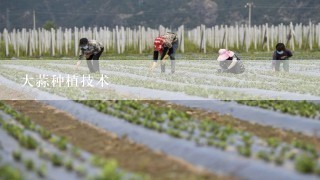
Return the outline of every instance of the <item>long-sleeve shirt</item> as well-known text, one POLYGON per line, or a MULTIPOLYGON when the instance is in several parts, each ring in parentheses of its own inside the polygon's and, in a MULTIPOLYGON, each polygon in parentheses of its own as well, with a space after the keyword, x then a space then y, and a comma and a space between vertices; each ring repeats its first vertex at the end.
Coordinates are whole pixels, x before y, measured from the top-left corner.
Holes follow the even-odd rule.
MULTIPOLYGON (((160 59, 162 60, 165 56, 170 48, 172 48, 172 44, 178 41, 177 34, 170 32, 165 33, 164 35, 160 36, 163 40, 164 41, 163 44, 163 50, 161 51, 161 55, 160 59)), ((153 59, 156 60, 158 60, 159 53, 160 52, 155 50, 154 53, 153 59)))
POLYGON ((86 59, 87 57, 93 55, 91 54, 96 54, 100 52, 104 47, 102 43, 95 40, 89 40, 88 44, 88 48, 86 49, 81 49, 80 52, 79 59, 82 59, 85 55, 86 59))
POLYGON ((178 40, 177 35, 177 34, 169 32, 167 32, 167 33, 162 36, 162 37, 164 40, 164 47, 170 48, 172 47, 172 43, 177 41, 178 40))
POLYGON ((289 60, 287 59, 293 56, 293 55, 291 51, 289 50, 285 50, 284 49, 283 54, 278 54, 276 50, 273 54, 273 60, 289 60))

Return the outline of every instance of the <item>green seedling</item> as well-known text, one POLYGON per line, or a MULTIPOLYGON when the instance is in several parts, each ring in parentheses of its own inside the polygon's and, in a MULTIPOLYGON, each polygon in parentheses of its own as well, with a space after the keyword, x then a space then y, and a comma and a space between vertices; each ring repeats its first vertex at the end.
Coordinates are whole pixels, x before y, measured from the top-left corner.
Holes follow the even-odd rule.
POLYGON ((21 158, 22 156, 20 151, 14 151, 13 150, 12 155, 14 159, 14 160, 19 161, 21 161, 21 158))
POLYGON ((279 146, 280 144, 280 140, 278 139, 272 138, 268 138, 267 141, 268 145, 273 148, 275 148, 279 146))
POLYGON ((267 152, 263 151, 259 151, 256 155, 258 159, 261 159, 267 162, 269 162, 271 160, 270 156, 267 152))
POLYGON ((103 167, 104 165, 107 161, 105 159, 98 156, 93 156, 90 161, 90 163, 94 166, 99 167, 103 167))
POLYGON ((306 154, 302 154, 298 156, 295 161, 295 168, 298 172, 305 173, 313 173, 316 169, 316 161, 310 156, 306 154))
POLYGON ((59 148, 59 149, 63 151, 67 150, 67 144, 68 144, 67 140, 63 137, 59 139, 58 142, 57 141, 55 145, 59 148))
POLYGON ((277 165, 282 165, 284 162, 284 158, 282 156, 278 156, 276 157, 275 157, 274 161, 276 164, 277 165))
POLYGON ((21 174, 19 170, 12 168, 14 167, 6 166, 6 165, 4 166, 0 165, 0 179, 3 180, 21 180, 23 179, 21 174))
POLYGON ((64 165, 65 165, 65 167, 68 171, 72 171, 74 167, 73 166, 73 161, 69 159, 69 160, 66 161, 64 165))
POLYGON ((86 175, 86 172, 84 167, 80 165, 76 167, 75 168, 75 172, 76 172, 78 176, 82 177, 86 175))
POLYGON ((112 160, 109 160, 103 167, 101 177, 101 179, 105 179, 120 180, 122 178, 122 174, 117 171, 118 166, 116 161, 112 160))
POLYGON ((51 161, 54 166, 61 166, 63 163, 63 158, 57 154, 52 154, 51 157, 51 161))
POLYGON ((30 159, 28 159, 24 161, 24 166, 25 164, 26 169, 31 171, 34 170, 34 162, 30 159))
POLYGON ((287 159, 294 160, 296 156, 296 152, 292 151, 291 151, 287 153, 286 156, 287 159))
POLYGON ((45 177, 47 173, 47 169, 45 164, 43 164, 37 169, 37 173, 39 177, 44 178, 45 177))
POLYGON ((50 139, 52 135, 50 132, 42 128, 38 128, 40 129, 38 130, 42 138, 46 140, 50 139))
POLYGON ((237 146, 238 153, 241 155, 245 156, 246 157, 250 157, 251 155, 251 148, 246 146, 237 146))
POLYGON ((30 136, 26 136, 22 135, 19 137, 19 141, 22 146, 28 149, 29 149, 33 150, 37 148, 38 144, 37 141, 30 136))
POLYGON ((81 154, 79 149, 77 147, 73 146, 71 149, 71 151, 72 155, 78 158, 81 158, 81 154))

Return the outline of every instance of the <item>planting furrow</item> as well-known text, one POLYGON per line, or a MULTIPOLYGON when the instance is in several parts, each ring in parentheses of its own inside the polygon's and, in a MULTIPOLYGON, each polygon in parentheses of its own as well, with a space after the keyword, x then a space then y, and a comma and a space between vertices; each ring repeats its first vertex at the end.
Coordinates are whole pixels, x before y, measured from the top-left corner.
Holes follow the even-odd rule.
MULTIPOLYGON (((7 145, 4 150, 6 152, 13 156, 13 162, 19 162, 24 165, 26 170, 33 173, 39 177, 31 178, 34 179, 41 179, 45 177, 47 179, 75 179, 98 178, 106 177, 103 171, 100 171, 103 167, 94 167, 90 162, 92 158, 90 154, 77 150, 66 142, 66 141, 55 136, 41 128, 34 125, 26 118, 18 114, 17 112, 6 106, 1 101, 1 109, 15 116, 19 121, 19 122, 15 120, 10 116, 1 111, 0 110, 1 123, 3 127, 12 138, 6 134, 0 137, 8 137, 2 140, 2 143, 7 145), (30 126, 25 129, 25 125, 30 126), (37 132, 41 133, 41 137, 37 133, 37 132), (18 122, 24 123, 22 125, 18 122), (50 143, 56 144, 54 146, 50 143)), ((109 169, 109 174, 107 175, 119 179, 122 175, 115 169, 109 169)), ((131 175, 129 176, 122 176, 125 178, 136 177, 131 175)), ((109 166, 111 162, 105 162, 109 164, 104 167, 109 166)))
MULTIPOLYGON (((188 153, 186 158, 194 158, 188 161, 197 161, 196 165, 197 164, 208 165, 213 166, 212 161, 204 163, 205 162, 197 162, 200 161, 205 161, 200 159, 199 160, 199 156, 203 157, 206 151, 209 157, 216 158, 216 157, 212 157, 212 152, 222 158, 227 156, 233 165, 236 165, 235 161, 242 162, 236 166, 244 166, 244 162, 249 164, 253 163, 255 164, 252 168, 250 165, 243 170, 239 170, 236 174, 238 175, 244 176, 242 173, 246 174, 249 169, 253 168, 255 172, 263 170, 266 171, 274 166, 259 164, 259 162, 241 158, 238 161, 239 157, 237 155, 228 153, 224 155, 222 155, 226 152, 220 152, 213 148, 205 147, 200 148, 195 144, 188 141, 182 140, 176 141, 178 140, 173 138, 171 143, 171 138, 165 135, 152 132, 147 130, 143 128, 136 128, 132 124, 125 122, 120 119, 109 116, 99 113, 92 109, 76 103, 71 101, 46 101, 46 103, 50 103, 59 109, 65 110, 69 112, 74 111, 70 113, 79 118, 83 119, 87 116, 86 120, 99 126, 100 127, 108 129, 112 128, 116 131, 121 135, 125 134, 129 137, 134 139, 139 142, 150 143, 150 145, 157 149, 161 149, 166 152, 169 151, 178 151, 176 155, 182 157, 181 152, 190 152, 191 154, 188 153), (171 144, 169 144, 175 142, 174 145, 178 144, 184 149, 180 149, 171 144), (197 153, 198 150, 202 152, 198 154, 193 154, 193 147, 197 153), (191 148, 191 150, 185 151, 187 150, 183 148, 191 148), (155 142, 154 139, 159 139, 159 141, 155 142), (210 151, 211 157, 209 154, 209 150, 210 151), (98 117, 93 119, 92 117, 98 117), (268 166, 263 168, 262 166, 268 166), (150 137, 151 139, 145 138, 150 137), (207 148, 208 150, 203 150, 207 148)), ((229 169, 228 174, 237 169, 235 166, 229 166, 234 169, 229 169)), ((281 171, 283 176, 289 176, 285 172, 281 171)), ((227 171, 225 168, 220 171, 227 171)), ((222 161, 218 157, 217 161, 222 161)), ((226 162, 219 162, 222 163, 228 163, 226 162)), ((215 167, 214 169, 220 169, 215 167)), ((208 159, 208 157, 204 159, 208 159)), ((276 167, 273 168, 277 169, 276 167)))
MULTIPOLYGON (((207 85, 197 84, 191 84, 172 81, 162 80, 156 79, 151 77, 138 75, 129 73, 118 72, 106 71, 104 70, 101 72, 110 75, 115 75, 118 77, 120 76, 124 78, 128 77, 139 80, 143 81, 150 80, 148 81, 153 81, 155 83, 164 83, 168 85, 176 85, 184 87, 187 86, 195 86, 202 89, 207 90, 215 90, 230 92, 247 94, 251 94, 254 99, 258 98, 259 99, 277 99, 300 100, 315 100, 319 99, 319 97, 310 95, 299 94, 297 93, 283 92, 268 90, 259 89, 251 88, 245 88, 227 87, 207 85)), ((73 66, 69 65, 68 65, 49 64, 58 67, 69 67, 70 69, 64 69, 64 72, 68 72, 70 71, 73 66)), ((27 70, 27 67, 23 67, 14 65, 4 65, 5 67, 12 68, 19 68, 23 70, 27 70)), ((250 96, 246 95, 244 96, 234 96, 233 98, 237 99, 242 97, 243 98, 245 97, 250 98, 250 96)), ((84 68, 80 68, 84 71, 81 72, 85 72, 84 68)), ((44 74, 44 71, 40 72, 44 74)), ((50 74, 55 74, 51 72, 50 72, 50 74)), ((30 68, 29 66, 29 72, 30 70, 31 66, 30 68)), ((233 93, 229 93, 230 95, 233 93)), ((231 98, 233 97, 229 97, 227 98, 231 98)), ((47 75, 49 72, 48 70, 47 75)), ((224 96, 221 97, 224 98, 224 96)))
MULTIPOLYGON (((176 103, 189 107, 201 108, 207 110, 221 113, 222 114, 230 114, 235 117, 243 120, 264 125, 268 125, 273 127, 286 129, 287 130, 291 130, 295 132, 300 132, 308 135, 312 135, 320 129, 320 122, 305 118, 301 117, 293 116, 285 114, 279 112, 275 112, 258 108, 245 106, 230 102, 208 101, 208 99, 202 98, 202 101, 174 101, 176 103)), ((126 87, 122 90, 121 85, 114 89, 118 92, 129 92, 136 95, 138 97, 148 97, 149 94, 157 97, 156 99, 168 100, 168 95, 170 95, 170 92, 146 89, 147 88, 139 88, 126 87), (141 95, 141 89, 144 91, 141 95)), ((194 97, 176 93, 172 93, 171 96, 177 98, 176 96, 180 96, 179 99, 198 100, 194 97)), ((40 98, 47 100, 49 96, 44 96, 40 98)), ((7 80, 2 78, 4 83, 7 80)), ((21 88, 18 84, 16 88, 21 88)), ((11 84, 10 81, 7 83, 11 84)))

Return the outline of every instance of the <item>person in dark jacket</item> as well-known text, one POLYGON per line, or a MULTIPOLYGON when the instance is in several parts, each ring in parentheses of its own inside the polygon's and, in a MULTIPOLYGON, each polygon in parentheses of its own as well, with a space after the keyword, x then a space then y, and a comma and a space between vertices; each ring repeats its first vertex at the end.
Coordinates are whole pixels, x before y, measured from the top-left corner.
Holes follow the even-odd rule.
POLYGON ((273 61, 272 65, 275 70, 276 71, 280 71, 280 65, 282 62, 284 70, 284 71, 289 72, 289 58, 293 56, 292 52, 290 50, 286 49, 285 45, 282 43, 278 43, 276 46, 276 51, 274 51, 273 56, 273 61))
POLYGON ((81 38, 79 43, 80 49, 79 61, 77 63, 77 69, 81 62, 80 60, 84 57, 85 57, 87 61, 87 65, 89 69, 90 73, 98 73, 100 72, 99 63, 99 59, 101 55, 104 50, 104 46, 99 42, 95 40, 89 40, 86 38, 81 38))
POLYGON ((236 74, 240 74, 244 72, 245 70, 244 64, 243 63, 236 55, 233 51, 229 51, 225 49, 220 49, 218 53, 219 53, 219 56, 217 60, 218 61, 220 66, 222 68, 218 70, 218 72, 231 73, 236 74))
POLYGON ((161 65, 161 72, 165 72, 165 65, 164 60, 165 60, 167 56, 169 56, 171 61, 171 73, 174 73, 175 71, 175 54, 178 47, 179 42, 176 34, 174 33, 168 32, 163 35, 156 38, 154 42, 154 49, 153 60, 154 60, 152 68, 154 68, 160 55, 161 65))

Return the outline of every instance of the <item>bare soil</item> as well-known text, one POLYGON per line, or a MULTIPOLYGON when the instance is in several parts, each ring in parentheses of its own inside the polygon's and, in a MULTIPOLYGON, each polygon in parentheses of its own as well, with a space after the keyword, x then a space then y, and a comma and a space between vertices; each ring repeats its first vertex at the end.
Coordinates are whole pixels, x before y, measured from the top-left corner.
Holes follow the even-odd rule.
POLYGON ((315 136, 309 136, 299 133, 287 130, 284 130, 280 128, 275 128, 270 126, 266 126, 254 123, 249 122, 227 115, 219 115, 218 113, 195 108, 191 108, 164 101, 144 101, 147 103, 154 104, 158 106, 162 106, 186 112, 193 117, 200 120, 203 119, 209 119, 218 123, 219 124, 232 127, 238 130, 245 131, 249 132, 263 139, 272 138, 270 137, 276 138, 285 142, 290 143, 296 140, 307 143, 312 144, 320 151, 320 139, 315 136))
POLYGON ((93 154, 101 156, 108 159, 116 159, 120 167, 126 170, 139 173, 144 174, 151 179, 230 179, 232 178, 218 176, 208 172, 185 161, 184 160, 169 156, 160 152, 155 152, 144 146, 135 143, 125 138, 119 138, 114 134, 89 124, 78 121, 72 116, 65 112, 58 110, 53 107, 46 105, 36 101, 6 101, 4 102, 18 111, 31 118, 33 122, 45 128, 56 135, 65 137, 74 145, 93 154))

